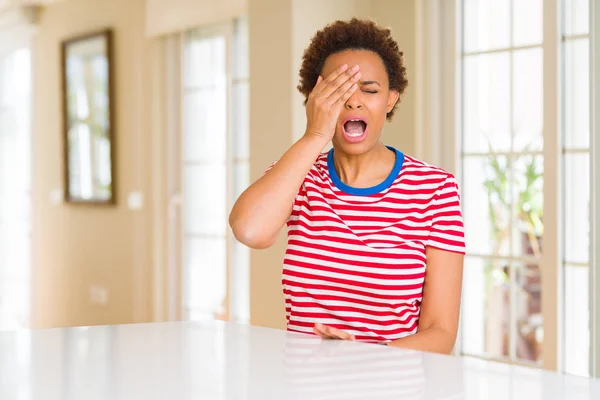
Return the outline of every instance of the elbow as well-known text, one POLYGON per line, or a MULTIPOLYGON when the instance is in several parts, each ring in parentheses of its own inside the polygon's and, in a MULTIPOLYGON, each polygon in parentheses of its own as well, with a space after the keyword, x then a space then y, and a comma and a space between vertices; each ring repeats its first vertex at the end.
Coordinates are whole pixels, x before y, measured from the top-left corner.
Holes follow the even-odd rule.
POLYGON ((440 351, 441 354, 451 355, 452 354, 455 347, 457 336, 455 332, 454 335, 451 331, 447 330, 441 329, 443 337, 442 341, 442 345, 440 351))
POLYGON ((262 237, 254 232, 250 230, 246 229, 232 229, 233 233, 237 241, 248 247, 252 249, 258 250, 262 250, 266 249, 270 247, 274 244, 275 240, 271 240, 267 238, 262 237))
POLYGON ((445 355, 453 355, 454 348, 454 344, 452 344, 452 345, 446 348, 441 351, 440 350, 440 354, 445 355))
POLYGON ((435 340, 435 344, 431 350, 434 352, 439 354, 452 355, 454 350, 457 338, 457 330, 453 329, 449 329, 437 324, 436 324, 426 329, 426 330, 431 331, 432 335, 431 339, 435 340))
POLYGON ((258 230, 250 226, 252 224, 242 223, 239 221, 230 219, 229 224, 232 230, 234 236, 238 242, 252 249, 261 250, 271 247, 276 242, 276 237, 269 237, 263 234, 258 230))

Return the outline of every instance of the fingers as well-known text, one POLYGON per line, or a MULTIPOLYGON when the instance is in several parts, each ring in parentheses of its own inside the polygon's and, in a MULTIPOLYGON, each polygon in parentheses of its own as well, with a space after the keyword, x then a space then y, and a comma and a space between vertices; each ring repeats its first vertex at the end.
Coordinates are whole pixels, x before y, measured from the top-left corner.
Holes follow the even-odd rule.
POLYGON ((339 87, 329 96, 328 100, 333 104, 345 98, 344 103, 354 92, 358 86, 357 82, 360 80, 361 74, 362 73, 358 72, 339 87))
POLYGON ((344 331, 335 328, 329 327, 325 327, 326 331, 329 335, 335 339, 348 340, 354 340, 354 336, 344 331))
POLYGON ((320 324, 315 324, 313 331, 319 336, 324 339, 334 339, 328 332, 325 326, 324 326, 320 324))
POLYGON ((315 333, 324 339, 330 339, 347 340, 354 341, 355 337, 348 333, 338 329, 331 327, 325 326, 321 324, 315 324, 314 329, 315 333))
POLYGON ((313 329, 313 330, 315 334, 323 339, 330 339, 330 337, 322 331, 315 326, 313 329))
MULTIPOLYGON (((346 70, 345 72, 339 75, 331 82, 327 84, 321 92, 322 96, 327 97, 333 103, 336 101, 347 91, 348 87, 359 80, 361 75, 358 64, 351 69, 346 70), (345 88, 342 87, 345 85, 350 85, 345 88)), ((327 78, 324 82, 327 82, 327 78)))
POLYGON ((334 105, 342 105, 346 103, 350 98, 354 92, 358 89, 358 84, 354 83, 335 101, 334 105))
POLYGON ((317 132, 319 136, 325 137, 330 140, 334 136, 337 122, 340 112, 340 106, 336 103, 342 99, 346 102, 358 87, 356 84, 361 77, 358 65, 349 69, 347 65, 343 65, 326 77, 319 76, 315 85, 306 102, 307 124, 307 131, 317 132))
POLYGON ((348 70, 348 65, 344 64, 324 78, 320 74, 311 94, 315 95, 319 94, 326 88, 328 84, 332 83, 336 78, 348 70))
POLYGON ((346 64, 344 64, 331 73, 326 77, 322 80, 322 89, 331 84, 338 78, 349 71, 349 66, 346 64))

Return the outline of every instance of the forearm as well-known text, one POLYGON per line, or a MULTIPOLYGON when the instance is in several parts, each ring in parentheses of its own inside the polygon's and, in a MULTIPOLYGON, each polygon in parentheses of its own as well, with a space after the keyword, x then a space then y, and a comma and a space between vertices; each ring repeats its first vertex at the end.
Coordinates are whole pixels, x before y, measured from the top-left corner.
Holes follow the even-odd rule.
POLYGON ((327 139, 314 135, 305 135, 292 146, 278 161, 267 174, 263 176, 243 192, 235 204, 230 215, 229 222, 234 234, 239 241, 250 247, 257 248, 269 247, 274 241, 278 233, 289 217, 294 199, 302 183, 316 159, 327 143, 327 139))
POLYGON ((419 331, 415 334, 410 336, 393 341, 388 343, 388 346, 436 353, 449 354, 451 353, 455 343, 456 335, 449 332, 440 327, 431 327, 419 331))

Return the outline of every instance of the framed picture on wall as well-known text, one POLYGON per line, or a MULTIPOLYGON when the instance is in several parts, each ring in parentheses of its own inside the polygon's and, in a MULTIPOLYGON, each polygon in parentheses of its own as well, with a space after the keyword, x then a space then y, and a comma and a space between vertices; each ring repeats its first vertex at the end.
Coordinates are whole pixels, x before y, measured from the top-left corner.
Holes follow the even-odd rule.
POLYGON ((70 203, 116 205, 115 180, 115 143, 113 81, 113 33, 111 28, 62 41, 61 45, 63 110, 64 172, 65 202, 70 203))

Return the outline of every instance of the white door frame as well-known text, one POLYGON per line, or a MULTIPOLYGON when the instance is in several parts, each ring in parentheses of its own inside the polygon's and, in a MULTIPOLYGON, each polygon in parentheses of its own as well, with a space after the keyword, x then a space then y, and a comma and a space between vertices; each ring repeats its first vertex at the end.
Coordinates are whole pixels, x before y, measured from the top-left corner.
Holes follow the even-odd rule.
POLYGON ((152 167, 154 182, 152 194, 153 216, 153 321, 159 322, 181 320, 180 278, 178 265, 181 257, 179 249, 181 241, 179 230, 181 214, 180 209, 181 201, 179 193, 180 189, 180 178, 178 138, 181 134, 181 39, 179 34, 158 39, 153 43, 152 54, 152 70, 152 153, 152 167))
POLYGON ((590 376, 600 377, 600 295, 598 291, 600 287, 600 155, 600 6, 596 0, 590 0, 590 95, 591 99, 590 126, 590 148, 591 152, 590 167, 591 188, 590 193, 591 214, 590 235, 590 246, 591 250, 590 261, 590 376))

